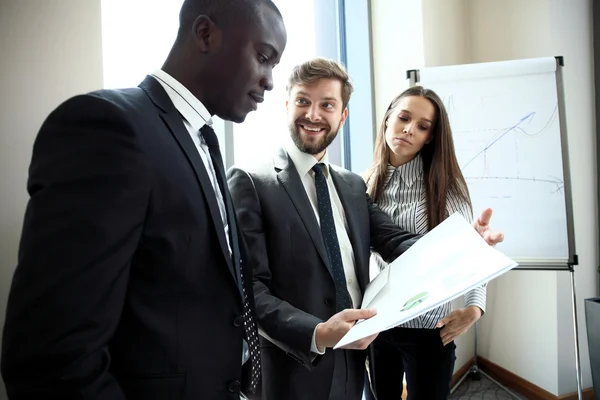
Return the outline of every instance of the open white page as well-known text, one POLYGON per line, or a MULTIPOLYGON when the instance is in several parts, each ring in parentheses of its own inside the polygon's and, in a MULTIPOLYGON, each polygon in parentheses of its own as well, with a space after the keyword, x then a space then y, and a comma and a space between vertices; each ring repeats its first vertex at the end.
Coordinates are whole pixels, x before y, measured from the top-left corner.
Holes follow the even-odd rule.
POLYGON ((419 240, 408 250, 385 268, 368 286, 363 298, 362 308, 376 308, 377 315, 367 320, 359 321, 340 341, 334 348, 338 348, 371 335, 391 328, 408 321, 433 309, 485 283, 517 266, 517 263, 489 245, 460 214, 455 213, 419 240))

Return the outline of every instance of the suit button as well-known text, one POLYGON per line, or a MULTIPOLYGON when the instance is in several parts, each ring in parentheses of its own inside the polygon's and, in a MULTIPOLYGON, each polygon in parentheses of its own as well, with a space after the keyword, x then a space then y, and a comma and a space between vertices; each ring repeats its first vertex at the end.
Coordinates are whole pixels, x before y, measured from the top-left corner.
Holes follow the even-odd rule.
POLYGON ((239 381, 235 380, 237 381, 233 381, 228 384, 228 391, 232 393, 238 393, 240 390, 241 385, 239 381))
POLYGON ((239 316, 234 319, 233 323, 235 327, 241 327, 243 324, 243 317, 241 316, 239 316))
POLYGON ((328 306, 332 306, 333 304, 333 300, 329 298, 325 300, 325 304, 328 306))

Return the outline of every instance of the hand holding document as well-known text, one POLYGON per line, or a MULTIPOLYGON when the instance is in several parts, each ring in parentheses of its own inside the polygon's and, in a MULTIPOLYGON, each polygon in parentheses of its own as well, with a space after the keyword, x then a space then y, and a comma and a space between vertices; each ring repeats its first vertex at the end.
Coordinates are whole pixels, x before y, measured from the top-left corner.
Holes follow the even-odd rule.
POLYGON ((486 243, 483 239, 460 214, 455 213, 419 240, 408 250, 385 268, 368 286, 363 298, 361 308, 375 308, 378 314, 369 319, 360 321, 335 345, 336 349, 358 340, 394 327, 421 315, 491 280, 517 266, 517 263, 486 243))

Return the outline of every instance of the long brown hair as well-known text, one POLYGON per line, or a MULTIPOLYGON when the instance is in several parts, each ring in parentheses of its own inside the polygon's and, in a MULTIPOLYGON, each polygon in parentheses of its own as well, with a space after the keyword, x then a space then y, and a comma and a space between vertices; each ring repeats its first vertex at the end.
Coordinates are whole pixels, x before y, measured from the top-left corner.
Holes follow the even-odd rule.
POLYGON ((446 206, 448 193, 453 193, 468 204, 472 208, 468 188, 457 161, 448 114, 442 101, 434 91, 416 85, 406 90, 394 98, 387 108, 376 138, 373 164, 364 177, 368 187, 368 193, 376 203, 383 192, 388 163, 391 151, 386 141, 385 134, 387 121, 401 99, 410 96, 420 96, 429 100, 435 108, 435 114, 434 123, 431 129, 431 141, 423 146, 420 152, 423 162, 423 169, 425 185, 428 225, 429 231, 442 222, 446 217, 446 206))

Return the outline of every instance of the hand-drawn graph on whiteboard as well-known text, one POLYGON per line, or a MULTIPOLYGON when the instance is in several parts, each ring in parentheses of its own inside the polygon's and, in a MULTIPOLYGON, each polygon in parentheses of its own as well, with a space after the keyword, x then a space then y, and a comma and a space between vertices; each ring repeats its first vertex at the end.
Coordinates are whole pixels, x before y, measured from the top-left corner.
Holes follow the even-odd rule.
POLYGON ((419 84, 434 90, 443 99, 449 114, 459 164, 468 184, 475 213, 479 213, 483 208, 490 207, 494 210, 493 227, 505 233, 505 242, 497 247, 515 260, 540 260, 565 263, 570 257, 567 211, 568 188, 565 183, 563 136, 561 129, 561 99, 557 84, 557 64, 555 58, 537 59, 433 68, 421 70, 419 84))

